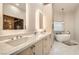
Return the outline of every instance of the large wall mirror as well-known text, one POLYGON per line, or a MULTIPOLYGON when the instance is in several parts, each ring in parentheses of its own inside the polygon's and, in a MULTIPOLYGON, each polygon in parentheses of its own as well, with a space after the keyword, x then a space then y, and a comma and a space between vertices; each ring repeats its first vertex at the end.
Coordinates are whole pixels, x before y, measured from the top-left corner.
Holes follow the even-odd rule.
POLYGON ((22 3, 4 3, 3 6, 3 30, 21 30, 26 29, 26 4, 22 3))

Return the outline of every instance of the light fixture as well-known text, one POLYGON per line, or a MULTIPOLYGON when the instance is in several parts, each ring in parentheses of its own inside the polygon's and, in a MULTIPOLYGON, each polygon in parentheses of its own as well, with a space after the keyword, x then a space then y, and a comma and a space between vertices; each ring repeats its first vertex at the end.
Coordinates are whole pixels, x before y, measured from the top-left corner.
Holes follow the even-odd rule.
POLYGON ((61 17, 63 21, 64 19, 64 8, 61 8, 61 17))
POLYGON ((64 15, 64 8, 60 9, 62 10, 62 15, 64 15))

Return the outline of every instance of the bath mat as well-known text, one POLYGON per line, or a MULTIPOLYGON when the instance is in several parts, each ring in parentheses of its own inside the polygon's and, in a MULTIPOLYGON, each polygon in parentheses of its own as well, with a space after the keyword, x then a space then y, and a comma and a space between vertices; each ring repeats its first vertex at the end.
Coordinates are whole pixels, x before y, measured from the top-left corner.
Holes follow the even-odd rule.
POLYGON ((62 42, 65 44, 69 46, 78 45, 78 44, 74 42, 70 42, 66 41, 68 42, 62 42))

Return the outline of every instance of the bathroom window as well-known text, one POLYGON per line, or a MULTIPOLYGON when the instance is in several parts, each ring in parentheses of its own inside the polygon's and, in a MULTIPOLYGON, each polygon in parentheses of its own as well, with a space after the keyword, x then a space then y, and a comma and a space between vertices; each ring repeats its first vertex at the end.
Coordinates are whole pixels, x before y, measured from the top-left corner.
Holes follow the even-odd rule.
POLYGON ((63 32, 64 30, 64 22, 60 21, 55 21, 54 24, 54 31, 57 32, 63 32))

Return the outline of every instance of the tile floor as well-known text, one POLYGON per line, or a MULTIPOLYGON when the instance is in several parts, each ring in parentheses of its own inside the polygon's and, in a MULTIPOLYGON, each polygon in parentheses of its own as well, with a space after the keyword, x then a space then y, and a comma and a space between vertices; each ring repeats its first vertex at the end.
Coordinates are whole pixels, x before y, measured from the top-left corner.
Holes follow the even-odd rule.
POLYGON ((77 45, 69 46, 63 43, 59 42, 56 42, 55 40, 54 45, 50 52, 50 55, 79 55, 79 44, 77 45))

